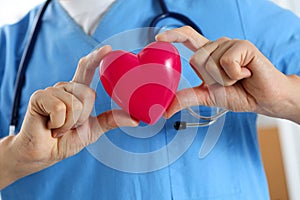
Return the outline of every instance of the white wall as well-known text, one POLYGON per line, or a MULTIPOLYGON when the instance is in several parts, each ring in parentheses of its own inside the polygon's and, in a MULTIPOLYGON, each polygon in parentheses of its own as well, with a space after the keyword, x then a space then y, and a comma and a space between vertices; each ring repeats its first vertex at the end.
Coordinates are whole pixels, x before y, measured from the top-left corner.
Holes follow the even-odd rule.
POLYGON ((274 0, 272 1, 278 4, 283 7, 291 10, 300 16, 300 1, 298 0, 274 0))
POLYGON ((16 22, 19 18, 26 14, 31 8, 40 3, 44 1, 45 0, 0 0, 0 26, 4 25, 2 24, 12 23, 16 22))
POLYGON ((280 120, 278 125, 280 134, 280 139, 285 170, 287 182, 288 189, 290 200, 296 200, 300 199, 300 189, 299 191, 300 183, 300 144, 300 126, 288 121, 284 120, 280 120))

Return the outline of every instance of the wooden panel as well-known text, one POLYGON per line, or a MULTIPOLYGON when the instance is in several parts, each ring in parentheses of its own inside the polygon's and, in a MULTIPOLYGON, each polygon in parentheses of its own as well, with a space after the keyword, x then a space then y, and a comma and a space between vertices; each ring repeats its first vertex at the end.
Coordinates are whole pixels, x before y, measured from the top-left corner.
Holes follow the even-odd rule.
POLYGON ((263 161, 268 181, 271 199, 272 200, 289 200, 288 194, 285 175, 283 163, 279 137, 278 133, 278 129, 275 127, 271 127, 269 128, 260 128, 258 131, 258 135, 261 151, 263 161))

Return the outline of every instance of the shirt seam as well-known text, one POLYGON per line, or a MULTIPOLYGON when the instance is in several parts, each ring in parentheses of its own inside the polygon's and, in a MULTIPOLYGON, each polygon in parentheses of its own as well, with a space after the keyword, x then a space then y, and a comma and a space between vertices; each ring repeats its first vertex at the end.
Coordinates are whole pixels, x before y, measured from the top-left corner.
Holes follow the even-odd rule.
POLYGON ((242 32, 244 39, 247 39, 248 38, 246 33, 246 29, 244 23, 243 17, 241 11, 241 6, 239 2, 239 0, 236 0, 236 3, 238 15, 240 20, 240 24, 242 32))

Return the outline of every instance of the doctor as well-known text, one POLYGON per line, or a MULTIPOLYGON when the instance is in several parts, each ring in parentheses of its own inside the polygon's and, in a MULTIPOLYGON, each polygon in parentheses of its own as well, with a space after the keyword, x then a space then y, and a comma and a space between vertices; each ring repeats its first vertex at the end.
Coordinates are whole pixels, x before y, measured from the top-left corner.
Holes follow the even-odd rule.
MULTIPOLYGON (((102 17, 96 18, 93 24, 97 24, 92 32, 85 31, 84 24, 75 18, 82 15, 72 14, 71 7, 75 6, 77 10, 85 10, 82 4, 96 7, 101 4, 97 1, 92 4, 72 0, 68 5, 57 1, 51 3, 43 18, 43 25, 28 68, 22 95, 20 110, 20 123, 17 129, 18 135, 7 137, 14 79, 18 62, 27 36, 23 31, 29 31, 36 10, 32 11, 17 24, 2 28, 0 34, 1 57, 0 64, 1 93, 0 98, 1 112, 1 142, 0 148, 1 186, 3 199, 156 199, 268 199, 268 189, 259 153, 255 125, 256 115, 252 113, 228 113, 220 139, 211 153, 204 159, 198 159, 198 152, 208 128, 199 128, 191 146, 177 160, 163 168, 145 173, 130 173, 112 168, 94 158, 84 146, 94 141, 103 133, 117 145, 128 151, 139 153, 153 151, 167 145, 172 139, 181 133, 174 130, 171 125, 179 118, 179 112, 168 120, 161 131, 153 137, 145 139, 138 139, 128 136, 120 129, 109 130, 119 126, 136 126, 137 122, 131 119, 123 111, 118 111, 112 116, 109 98, 102 93, 103 111, 97 118, 88 117, 94 100, 94 92, 88 87, 94 70, 103 56, 110 51, 110 47, 104 47, 80 60, 75 74, 78 60, 95 48, 98 43, 119 32, 133 28, 147 26, 152 17, 161 11, 156 1, 129 1, 115 1, 102 17), (78 133, 86 132, 84 143, 78 143, 78 133), (75 99, 75 106, 70 105, 70 99, 75 99)), ((167 0, 170 9, 183 13, 189 13, 190 17, 202 27, 205 35, 212 40, 224 36, 250 40, 270 59, 279 70, 287 74, 299 74, 300 69, 296 67, 299 62, 299 19, 290 13, 279 8, 268 1, 258 0, 254 3, 246 1, 229 0, 216 3, 199 1, 174 3, 167 0), (283 33, 280 38, 276 34, 279 30, 283 33), (266 22, 275 26, 265 27, 266 22)), ((221 55, 219 49, 228 49, 227 44, 245 44, 240 42, 223 39, 210 43, 189 29, 183 28, 176 32, 169 32, 157 38, 161 40, 183 42, 188 38, 188 46, 194 50, 212 52, 214 61, 218 61, 221 55)), ((240 85, 240 79, 245 79, 252 83, 257 80, 263 81, 255 76, 257 67, 242 66, 243 72, 234 81, 221 78, 210 71, 199 73, 206 82, 212 83, 217 82, 223 85, 240 85)), ((265 62, 266 66, 274 76, 285 79, 251 44, 247 43, 246 50, 254 53, 265 62)), ((196 70, 200 68, 203 57, 196 52, 191 62, 196 70)), ((224 106, 235 111, 260 111, 255 108, 248 110, 250 107, 234 109, 233 104, 224 106)), ((168 118, 180 109, 175 101, 168 113, 168 118)), ((130 165, 129 161, 121 157, 116 157, 121 164, 130 165)), ((167 149, 163 153, 171 157, 175 149, 167 149)), ((93 16, 90 12, 91 7, 82 13, 93 16)), ((207 104, 223 105, 211 100, 207 104)), ((111 149, 104 149, 105 154, 110 154, 111 149)), ((187 101, 183 106, 195 103, 187 101)), ((240 50, 240 54, 245 55, 245 50, 240 50)), ((148 165, 154 162, 149 158, 148 165)), ((259 108, 269 108, 267 105, 259 108)))

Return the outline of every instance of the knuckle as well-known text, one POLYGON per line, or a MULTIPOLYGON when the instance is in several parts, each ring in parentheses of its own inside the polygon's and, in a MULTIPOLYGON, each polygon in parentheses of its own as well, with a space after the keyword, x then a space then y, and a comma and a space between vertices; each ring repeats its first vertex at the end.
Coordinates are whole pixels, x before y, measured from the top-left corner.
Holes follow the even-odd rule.
POLYGON ((253 45, 250 41, 246 40, 238 40, 237 43, 238 45, 243 46, 253 46, 253 45))
POLYGON ((84 67, 86 65, 87 61, 87 57, 85 57, 87 56, 83 57, 79 60, 78 65, 79 68, 84 67))
POLYGON ((224 56, 220 59, 220 63, 223 68, 226 72, 227 74, 230 78, 235 80, 239 79, 240 75, 239 70, 235 68, 235 61, 228 56, 224 56))
POLYGON ((31 96, 30 101, 34 101, 40 98, 40 97, 44 95, 45 91, 43 90, 38 90, 34 92, 31 96))
POLYGON ((28 109, 31 114, 35 113, 37 105, 39 104, 39 102, 43 96, 44 96, 45 92, 44 90, 38 90, 34 92, 31 96, 29 100, 29 102, 28 109))
POLYGON ((51 87, 47 87, 47 89, 46 87, 44 91, 48 93, 53 93, 58 90, 56 89, 58 88, 51 87))
POLYGON ((190 61, 189 61, 192 66, 199 66, 206 58, 206 54, 205 50, 202 49, 204 48, 199 48, 201 49, 197 50, 197 52, 191 56, 190 61))
POLYGON ((185 29, 187 31, 194 31, 194 30, 191 26, 187 25, 186 25, 182 27, 184 28, 182 29, 185 29))
POLYGON ((228 37, 222 37, 218 39, 217 38, 216 42, 221 43, 226 42, 232 40, 228 37))
POLYGON ((186 25, 181 28, 183 32, 184 32, 188 35, 190 35, 190 36, 195 34, 196 32, 191 26, 187 25, 186 25))
POLYGON ((82 103, 78 100, 73 100, 72 109, 72 110, 76 111, 80 111, 84 108, 83 107, 82 103))
POLYGON ((190 61, 189 61, 191 65, 195 66, 197 62, 197 60, 198 60, 196 55, 194 54, 195 55, 191 56, 190 61))
POLYGON ((54 87, 60 87, 65 85, 69 82, 59 82, 55 84, 54 87))
POLYGON ((220 63, 222 67, 229 67, 233 65, 235 61, 229 56, 225 55, 223 55, 220 59, 220 63))
POLYGON ((66 112, 66 105, 62 102, 57 102, 57 103, 53 105, 53 112, 58 113, 62 112, 66 112))

